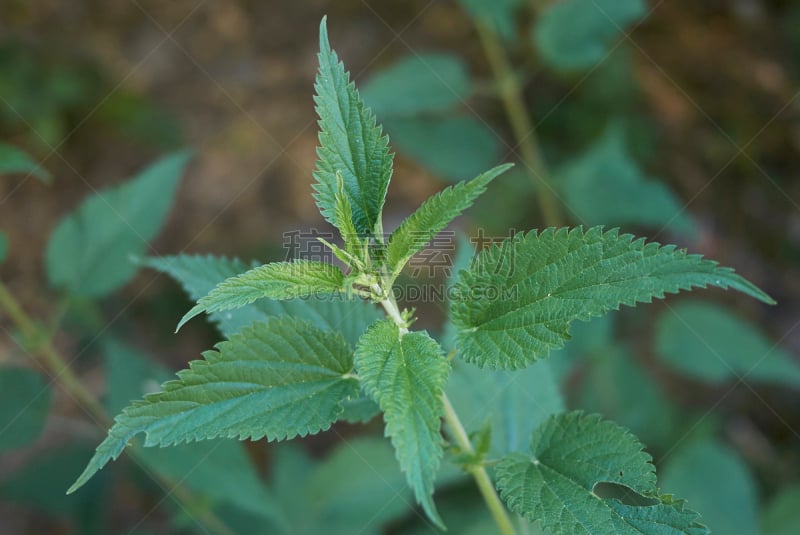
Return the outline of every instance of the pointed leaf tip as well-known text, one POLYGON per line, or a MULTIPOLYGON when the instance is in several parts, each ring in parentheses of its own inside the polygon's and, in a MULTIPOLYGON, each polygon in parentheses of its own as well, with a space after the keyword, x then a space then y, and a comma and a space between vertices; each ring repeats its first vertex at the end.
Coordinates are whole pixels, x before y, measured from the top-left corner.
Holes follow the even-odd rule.
POLYGON ((179 322, 175 330, 175 334, 189 321, 200 314, 205 311, 205 307, 203 305, 197 304, 184 315, 179 322))

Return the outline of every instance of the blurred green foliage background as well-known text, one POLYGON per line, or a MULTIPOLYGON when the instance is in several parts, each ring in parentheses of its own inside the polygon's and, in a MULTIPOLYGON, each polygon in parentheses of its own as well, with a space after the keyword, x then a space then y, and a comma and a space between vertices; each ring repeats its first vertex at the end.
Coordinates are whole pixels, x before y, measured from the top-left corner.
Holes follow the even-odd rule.
MULTIPOLYGON (((155 272, 126 263, 121 278, 55 276, 83 257, 72 241, 51 261, 45 253, 52 231, 88 196, 131 178, 156 159, 184 147, 194 151, 169 209, 167 187, 121 193, 123 201, 139 195, 165 219, 163 228, 137 255, 205 253, 265 261, 284 258, 284 233, 325 226, 310 196, 317 132, 312 99, 319 19, 327 13, 332 41, 389 134, 398 156, 385 216, 388 231, 432 192, 503 161, 519 161, 519 148, 471 17, 485 15, 486 3, 471 1, 183 1, 125 0, 72 2, 5 0, 0 10, 0 278, 36 323, 36 331, 69 359, 86 387, 113 415, 219 339, 212 326, 196 321, 174 337, 172 328, 191 303, 177 284, 155 272), (113 293, 85 289, 123 285, 113 293)), ((568 349, 529 382, 532 389, 545 373, 563 387, 563 397, 543 395, 549 412, 567 406, 600 412, 637 432, 658 461, 663 488, 687 498, 717 533, 800 533, 800 271, 800 5, 789 0, 706 0, 695 2, 602 2, 611 18, 592 18, 573 0, 504 0, 488 19, 509 59, 569 224, 610 224, 664 243, 677 243, 735 268, 780 301, 771 308, 719 292, 673 299, 580 327, 568 349)), ((337 424, 334 432, 283 445, 205 442, 180 451, 148 452, 144 470, 122 460, 76 495, 63 496, 105 431, 27 355, 37 346, 3 312, 0 325, 0 535, 43 533, 260 533, 273 508, 292 521, 287 533, 342 532, 428 533, 431 529, 410 512, 408 495, 380 435, 381 423, 337 424), (162 473, 190 496, 176 501, 151 471, 162 473), (359 470, 365 458, 378 472, 359 470)), ((523 165, 496 182, 460 228, 504 237, 510 229, 542 228, 546 223, 523 165)), ((489 533, 470 486, 445 472, 442 509, 453 533, 489 533)), ((421 326, 442 333, 444 306, 420 303, 421 326)), ((106 253, 132 237, 110 233, 106 253)))

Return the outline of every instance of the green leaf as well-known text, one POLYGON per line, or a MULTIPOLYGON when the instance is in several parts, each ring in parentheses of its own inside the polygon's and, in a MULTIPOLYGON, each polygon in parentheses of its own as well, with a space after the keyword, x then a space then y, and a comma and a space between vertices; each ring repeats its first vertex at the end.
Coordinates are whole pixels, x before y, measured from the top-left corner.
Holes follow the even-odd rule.
MULTIPOLYGON (((345 251, 358 262, 364 260, 365 250, 361 241, 369 237, 360 234, 356 228, 353 219, 353 213, 351 204, 344 188, 344 181, 340 172, 337 172, 337 189, 334 201, 334 205, 335 220, 338 222, 340 233, 345 245, 345 251)), ((352 259, 342 259, 348 264, 352 263, 352 259)))
POLYGON ((510 509, 531 521, 537 521, 547 532, 595 535, 630 535, 671 533, 696 535, 709 533, 698 521, 700 515, 684 507, 684 502, 657 495, 655 471, 650 458, 636 438, 624 429, 599 417, 573 412, 551 417, 533 433, 529 453, 513 453, 501 460, 497 467, 498 486, 510 509), (626 487, 657 502, 653 505, 626 505, 615 499, 601 499, 595 492, 598 483, 610 483, 626 487))
POLYGON ((496 164, 501 154, 500 138, 482 122, 475 118, 467 116, 441 117, 391 118, 385 121, 387 132, 391 135, 394 147, 400 152, 413 159, 438 176, 452 182, 456 182, 472 178, 496 164))
POLYGON ((601 62, 608 53, 611 43, 618 35, 621 39, 625 28, 647 14, 647 6, 644 0, 565 0, 551 4, 542 13, 533 29, 533 39, 543 60, 557 70, 575 70, 588 69, 601 62))
POLYGON ((34 161, 28 154, 13 146, 0 143, 0 175, 7 174, 29 174, 37 178, 43 182, 48 183, 52 182, 52 176, 49 172, 34 161))
MULTIPOLYGON (((86 457, 92 451, 88 446, 63 441, 55 447, 43 450, 30 457, 25 465, 9 474, 8 469, 4 469, 4 476, 0 486, 0 495, 5 503, 10 502, 29 505, 38 511, 57 518, 72 517, 76 524, 86 524, 98 523, 103 525, 110 505, 109 500, 110 496, 108 480, 99 477, 92 481, 81 494, 66 496, 63 489, 69 485, 77 471, 83 467, 86 457)), ((105 529, 85 530, 78 526, 73 526, 74 532, 89 535, 90 533, 103 534, 108 533, 105 529)))
POLYGON ((670 245, 662 246, 625 234, 619 235, 617 230, 603 231, 602 226, 589 229, 547 229, 541 232, 520 233, 480 253, 456 286, 456 298, 451 303, 451 318, 457 329, 457 347, 467 361, 494 368, 521 368, 547 355, 551 349, 562 347, 569 334, 570 322, 602 315, 623 305, 631 306, 683 290, 711 286, 735 289, 768 303, 774 303, 771 298, 728 268, 670 245))
POLYGON ((780 490, 777 495, 772 498, 765 507, 762 516, 761 522, 762 532, 766 535, 796 535, 800 530, 800 485, 794 484, 793 486, 787 487, 780 490))
POLYGON ((438 344, 424 332, 412 332, 402 335, 396 325, 387 319, 373 325, 363 336, 356 347, 355 358, 357 369, 366 390, 378 403, 383 412, 386 425, 386 435, 391 437, 401 467, 418 501, 432 521, 443 527, 433 501, 434 481, 443 451, 440 429, 443 412, 442 396, 450 368, 438 344))
POLYGON ((800 367, 793 356, 777 347, 756 327, 717 305, 695 301, 684 301, 663 312, 658 321, 655 345, 657 356, 675 369, 692 377, 714 383, 721 383, 742 376, 744 381, 759 380, 794 386, 800 385, 800 367))
MULTIPOLYGON (((212 504, 228 504, 265 518, 275 520, 280 518, 275 506, 275 499, 261 481, 255 468, 241 443, 225 439, 216 439, 195 443, 183 444, 168 448, 147 448, 140 451, 140 457, 152 470, 191 489, 197 497, 207 498, 212 504)), ((129 402, 159 390, 159 385, 168 379, 171 374, 161 367, 149 361, 134 349, 113 339, 104 341, 104 347, 107 391, 106 406, 109 413, 116 414, 123 410, 129 402)))
POLYGON ((697 232, 692 222, 683 212, 683 204, 665 184, 646 176, 631 157, 625 145, 624 132, 620 124, 612 124, 599 139, 582 155, 574 159, 557 173, 564 191, 565 201, 580 222, 589 225, 607 224, 612 225, 637 225, 658 229, 666 226, 674 231, 691 236, 697 232))
POLYGON ((618 345, 609 345, 595 353, 581 375, 582 381, 580 390, 576 397, 578 407, 589 412, 599 413, 631 430, 649 447, 660 446, 668 449, 677 426, 678 416, 677 411, 665 394, 661 387, 633 357, 627 349, 618 345))
POLYGON ((263 298, 279 300, 292 299, 324 294, 336 294, 344 289, 344 275, 338 267, 327 263, 298 260, 293 262, 279 262, 264 264, 239 275, 227 279, 221 282, 197 303, 179 322, 176 331, 180 329, 187 321, 204 312, 210 313, 239 308, 263 298))
POLYGON ((189 152, 179 152, 157 161, 128 182, 101 191, 85 199, 76 211, 62 219, 49 239, 45 256, 48 279, 51 285, 85 297, 101 297, 120 287, 133 277, 138 267, 130 259, 141 255, 148 247, 148 243, 160 230, 171 206, 180 177, 190 157, 189 152))
POLYGON ((373 75, 361 88, 361 95, 365 103, 380 117, 411 115, 443 111, 458 105, 468 97, 470 92, 470 81, 465 64, 459 57, 448 54, 415 54, 406 57, 373 75))
MULTIPOLYGON (((411 509, 412 502, 408 488, 394 458, 393 449, 387 441, 374 438, 360 438, 343 442, 331 455, 317 465, 308 485, 308 504, 310 509, 316 512, 315 519, 316 529, 305 531, 310 534, 320 533, 346 535, 357 533, 383 533, 380 527, 388 522, 400 518, 411 509)), ((307 509, 303 515, 309 515, 307 509)))
POLYGON ((361 396, 342 402, 343 410, 340 420, 355 424, 360 423, 367 423, 380 413, 380 409, 376 403, 362 391, 361 396))
MULTIPOLYGON (((324 299, 308 298, 283 301, 264 299, 238 309, 219 313, 211 313, 211 320, 218 324, 221 333, 229 337, 241 328, 256 321, 266 321, 269 317, 286 315, 307 320, 320 329, 341 332, 348 343, 354 346, 367 327, 383 315, 373 304, 360 300, 349 300, 344 297, 330 296, 324 299)), ((182 284, 192 300, 197 300, 206 295, 218 284, 228 278, 246 271, 250 266, 238 260, 221 257, 180 255, 170 257, 150 258, 145 261, 145 265, 166 273, 182 284)))
POLYGON ((703 522, 715 533, 745 533, 755 535, 761 532, 758 528, 757 509, 758 498, 755 484, 744 461, 733 451, 726 446, 713 440, 703 440, 688 445, 670 456, 661 470, 661 482, 663 487, 686 498, 692 507, 703 512, 703 522))
POLYGON ((249 326, 204 354, 204 360, 191 362, 189 369, 179 372, 178 379, 164 384, 162 392, 151 394, 127 407, 115 420, 114 425, 83 473, 68 492, 76 490, 109 461, 118 457, 128 442, 138 433, 146 433, 145 446, 164 446, 220 437, 228 438, 281 440, 316 433, 329 427, 342 411, 341 402, 358 394, 358 381, 352 377, 352 351, 339 334, 321 330, 304 321, 283 317, 249 326))
POLYGON ((525 3, 524 0, 495 0, 491 1, 479 0, 458 0, 462 7, 473 19, 480 23, 487 24, 500 36, 509 41, 513 41, 516 35, 515 24, 515 12, 525 3))
POLYGON ((510 168, 513 164, 506 164, 494 168, 469 181, 448 187, 428 199, 391 234, 387 247, 386 259, 395 276, 399 273, 411 257, 424 248, 427 243, 467 208, 485 191, 488 184, 499 175, 510 168))
POLYGON ((549 367, 549 362, 539 362, 523 370, 513 372, 482 370, 468 364, 457 362, 447 386, 447 393, 467 432, 476 432, 487 423, 491 426, 491 438, 490 457, 496 458, 509 453, 526 449, 533 430, 548 417, 564 410, 564 403, 558 384, 549 367))
POLYGON ((30 370, 22 368, 1 368, 0 373, 0 451, 20 448, 34 441, 42 431, 51 403, 51 390, 38 374, 30 370))
POLYGON ((363 104, 343 65, 329 45, 325 17, 320 27, 319 69, 315 83, 315 102, 320 126, 317 168, 314 174, 316 180, 314 197, 323 216, 337 228, 341 228, 335 213, 335 197, 337 189, 337 173, 341 173, 344 180, 344 187, 353 210, 353 220, 359 235, 375 234, 380 225, 381 214, 392 171, 393 155, 389 152, 388 139, 376 123, 374 114, 363 104))

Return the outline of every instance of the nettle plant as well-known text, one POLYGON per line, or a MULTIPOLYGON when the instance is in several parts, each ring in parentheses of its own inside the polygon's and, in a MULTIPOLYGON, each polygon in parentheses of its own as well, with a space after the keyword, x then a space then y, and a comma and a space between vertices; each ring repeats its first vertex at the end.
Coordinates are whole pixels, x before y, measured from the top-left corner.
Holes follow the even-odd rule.
MULTIPOLYGON (((309 260, 275 262, 247 269, 242 263, 210 259, 207 267, 217 275, 231 275, 207 293, 198 278, 184 277, 186 288, 200 298, 177 327, 205 311, 217 322, 228 338, 154 393, 124 409, 69 493, 78 489, 109 461, 118 457, 133 437, 144 432, 144 446, 165 446, 216 438, 284 440, 321 432, 338 420, 366 421, 380 410, 400 468, 429 521, 441 528, 445 527, 433 500, 435 484, 445 450, 463 471, 473 476, 501 534, 517 532, 506 508, 552 533, 708 533, 699 516, 684 501, 659 491, 650 455, 633 435, 616 424, 581 412, 563 412, 546 417, 524 441, 495 440, 492 421, 470 435, 461 421, 469 401, 452 402, 446 393, 453 359, 470 363, 474 398, 503 395, 500 383, 491 382, 496 373, 520 374, 569 339, 570 324, 680 291, 707 287, 732 288, 769 304, 774 300, 730 269, 670 245, 664 246, 604 228, 553 228, 517 234, 476 254, 448 293, 454 348, 448 352, 425 331, 414 329, 414 311, 399 307, 394 295, 395 282, 409 260, 481 195, 492 181, 511 166, 502 165, 432 196, 385 238, 381 215, 394 161, 388 141, 329 44, 323 19, 315 100, 321 129, 314 195, 322 216, 340 231, 342 246, 324 242, 345 267, 309 260), (599 490, 609 484, 640 495, 640 499, 622 501, 599 490), (480 391, 494 385, 496 392, 480 391)), ((191 267, 169 259, 153 259, 151 265, 179 277, 191 267)), ((503 416, 511 426, 521 417, 503 416)))

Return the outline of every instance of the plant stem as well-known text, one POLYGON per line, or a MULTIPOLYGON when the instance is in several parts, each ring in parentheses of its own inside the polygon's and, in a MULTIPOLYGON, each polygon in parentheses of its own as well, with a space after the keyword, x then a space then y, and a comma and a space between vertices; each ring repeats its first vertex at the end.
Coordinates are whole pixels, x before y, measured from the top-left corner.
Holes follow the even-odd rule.
MULTIPOLYGON (((516 535, 516 532, 505 508, 496 492, 486 469, 480 465, 474 465, 467 469, 474 479, 502 535, 516 535)), ((441 398, 443 403, 445 420, 452 432, 459 447, 466 453, 475 453, 471 442, 459 418, 447 396, 443 393, 441 398)), ((393 295, 389 292, 390 297, 380 301, 388 316, 395 321, 400 329, 401 336, 409 331, 403 324, 402 316, 393 295)))
MULTIPOLYGON (((474 478, 481 493, 502 535, 516 535, 516 531, 506 510, 500 499, 484 466, 474 465, 467 468, 474 478)), ((445 411, 445 420, 450 428, 459 447, 468 454, 474 452, 471 442, 459 418, 447 396, 443 393, 442 398, 445 411)))
POLYGON ((52 373, 56 381, 72 396, 102 425, 108 425, 111 421, 103 409, 92 394, 84 386, 53 347, 49 339, 37 344, 38 330, 34 322, 23 310, 4 284, 0 282, 0 306, 8 315, 17 327, 24 339, 34 342, 33 352, 38 358, 41 364, 52 373))
MULTIPOLYGON (((98 426, 107 427, 111 425, 112 420, 92 393, 86 388, 61 355, 55 349, 48 338, 41 343, 35 343, 39 332, 35 323, 22 308, 19 303, 9 291, 5 284, 0 281, 0 309, 5 312, 25 339, 33 341, 34 345, 31 352, 31 357, 38 361, 53 376, 54 380, 86 410, 98 426)), ((187 508, 193 500, 191 493, 160 474, 150 474, 159 480, 162 485, 170 489, 170 493, 187 508)), ((204 525, 218 535, 235 535, 212 511, 201 511, 198 516, 204 525)), ((135 448, 129 451, 139 465, 144 465, 141 455, 135 448)))
POLYGON ((479 37, 488 60, 508 119, 521 152, 522 160, 537 188, 536 196, 546 225, 558 227, 563 225, 563 219, 546 164, 542 154, 535 130, 530 121, 530 116, 522 95, 522 89, 504 49, 493 30, 485 22, 477 21, 476 26, 479 37))

